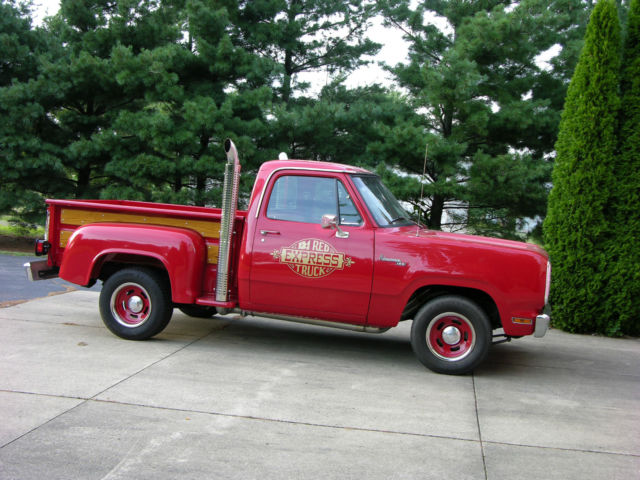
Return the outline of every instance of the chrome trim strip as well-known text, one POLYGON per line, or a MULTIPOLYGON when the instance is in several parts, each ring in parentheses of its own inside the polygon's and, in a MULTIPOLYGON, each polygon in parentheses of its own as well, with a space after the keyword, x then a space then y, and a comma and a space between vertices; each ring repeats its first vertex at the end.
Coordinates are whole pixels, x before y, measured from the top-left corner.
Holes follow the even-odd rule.
POLYGON ((260 317, 291 322, 307 324, 317 326, 331 327, 346 330, 370 333, 382 333, 388 330, 389 328, 374 327, 363 325, 348 324, 312 318, 272 314, 268 313, 252 312, 237 309, 232 312, 239 313, 242 317, 251 316, 260 317))
POLYGON ((536 321, 534 333, 534 337, 539 338, 544 337, 549 328, 550 320, 549 315, 545 314, 541 314, 536 317, 536 321))
POLYGON ((406 266, 406 263, 402 261, 399 259, 392 258, 388 258, 383 255, 381 255, 379 259, 381 261, 385 262, 394 263, 399 266, 406 266))

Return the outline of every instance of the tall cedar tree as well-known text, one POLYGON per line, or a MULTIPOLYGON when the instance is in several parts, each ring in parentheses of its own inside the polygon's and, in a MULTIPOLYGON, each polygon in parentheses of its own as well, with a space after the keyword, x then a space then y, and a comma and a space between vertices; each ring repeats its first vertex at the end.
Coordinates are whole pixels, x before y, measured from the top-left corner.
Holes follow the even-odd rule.
POLYGON ((565 87, 558 75, 540 70, 535 57, 556 43, 567 43, 581 23, 586 7, 580 0, 561 0, 557 1, 525 0, 506 10, 506 2, 498 0, 477 2, 426 0, 413 9, 407 0, 386 1, 386 16, 390 23, 403 29, 410 44, 409 62, 391 68, 399 84, 409 92, 409 99, 422 117, 419 124, 398 124, 384 147, 384 152, 391 163, 410 173, 422 174, 425 149, 428 145, 425 194, 429 199, 423 207, 429 228, 464 228, 471 232, 501 236, 516 236, 516 230, 524 225, 524 218, 543 217, 551 166, 547 158, 552 151, 565 87), (434 15, 447 21, 448 29, 442 30, 430 22, 434 15))
POLYGON ((568 90, 556 147, 557 155, 553 172, 553 188, 549 197, 548 212, 544 225, 545 242, 553 264, 553 279, 551 295, 554 325, 573 332, 587 332, 615 333, 618 324, 615 313, 607 308, 608 304, 602 296, 611 278, 611 262, 606 249, 617 233, 611 229, 614 214, 615 190, 617 186, 615 154, 617 150, 617 123, 620 101, 618 92, 620 61, 620 26, 615 3, 611 0, 600 0, 594 8, 587 29, 584 46, 568 90))
POLYGON ((613 224, 614 235, 607 253, 611 260, 608 264, 607 272, 610 278, 602 295, 602 299, 611 318, 607 326, 607 333, 636 335, 640 335, 640 264, 640 248, 638 244, 640 237, 640 49, 640 0, 632 0, 628 11, 626 35, 622 59, 621 86, 621 104, 619 135, 620 151, 616 158, 615 170, 616 184, 612 190, 614 210, 610 220, 613 224))

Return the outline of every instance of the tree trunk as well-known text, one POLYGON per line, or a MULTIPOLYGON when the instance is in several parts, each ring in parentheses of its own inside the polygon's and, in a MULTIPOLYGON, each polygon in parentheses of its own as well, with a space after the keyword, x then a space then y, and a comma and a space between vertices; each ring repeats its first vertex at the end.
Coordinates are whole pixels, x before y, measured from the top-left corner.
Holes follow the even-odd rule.
POLYGON ((205 206, 205 196, 206 180, 206 176, 202 175, 198 175, 196 178, 196 192, 194 202, 196 206, 205 206))
POLYGON ((285 51, 285 62, 284 66, 285 68, 285 72, 283 77, 282 92, 282 100, 284 104, 288 107, 289 101, 291 96, 292 88, 292 77, 291 73, 292 65, 292 54, 290 50, 285 51))
POLYGON ((429 218, 427 223, 429 228, 435 230, 441 230, 442 224, 442 217, 444 209, 445 198, 440 195, 434 195, 432 200, 432 204, 430 213, 429 218))
POLYGON ((84 198, 88 191, 91 177, 91 166, 85 166, 78 171, 78 179, 76 185, 76 191, 75 198, 84 198))

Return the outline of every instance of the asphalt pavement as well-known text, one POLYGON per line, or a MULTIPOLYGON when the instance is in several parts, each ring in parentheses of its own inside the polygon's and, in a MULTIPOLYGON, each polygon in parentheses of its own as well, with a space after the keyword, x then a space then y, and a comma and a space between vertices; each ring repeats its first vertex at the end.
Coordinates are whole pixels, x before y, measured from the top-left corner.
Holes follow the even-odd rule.
POLYGON ((542 340, 529 337, 493 347, 487 362, 472 375, 456 377, 435 374, 423 368, 414 357, 409 342, 409 322, 378 336, 249 317, 190 318, 177 311, 167 329, 155 339, 141 342, 126 341, 113 336, 101 323, 97 308, 98 292, 74 291, 0 308, 0 479, 211 479, 563 479, 640 479, 640 340, 571 335, 553 329, 542 340))
MULTIPOLYGON (((47 257, 42 257, 0 254, 0 307, 10 302, 22 301, 75 290, 83 288, 67 282, 58 278, 44 281, 30 282, 27 278, 25 269, 23 265, 29 262, 42 260, 47 257)), ((98 282, 91 290, 99 291, 102 282, 98 282)))

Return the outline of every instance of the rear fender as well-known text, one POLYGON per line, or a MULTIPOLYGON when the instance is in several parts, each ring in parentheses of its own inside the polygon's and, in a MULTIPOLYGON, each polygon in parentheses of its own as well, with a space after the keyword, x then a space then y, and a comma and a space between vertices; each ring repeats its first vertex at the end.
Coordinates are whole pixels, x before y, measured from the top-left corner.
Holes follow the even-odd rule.
POLYGON ((206 245, 203 237, 195 231, 176 227, 117 223, 101 223, 82 226, 75 230, 65 248, 59 275, 64 280, 80 285, 88 285, 99 276, 102 266, 107 262, 116 258, 130 258, 134 264, 133 259, 147 259, 153 262, 162 264, 169 277, 171 284, 172 300, 176 303, 193 303, 201 293, 203 274, 206 258, 206 245))

